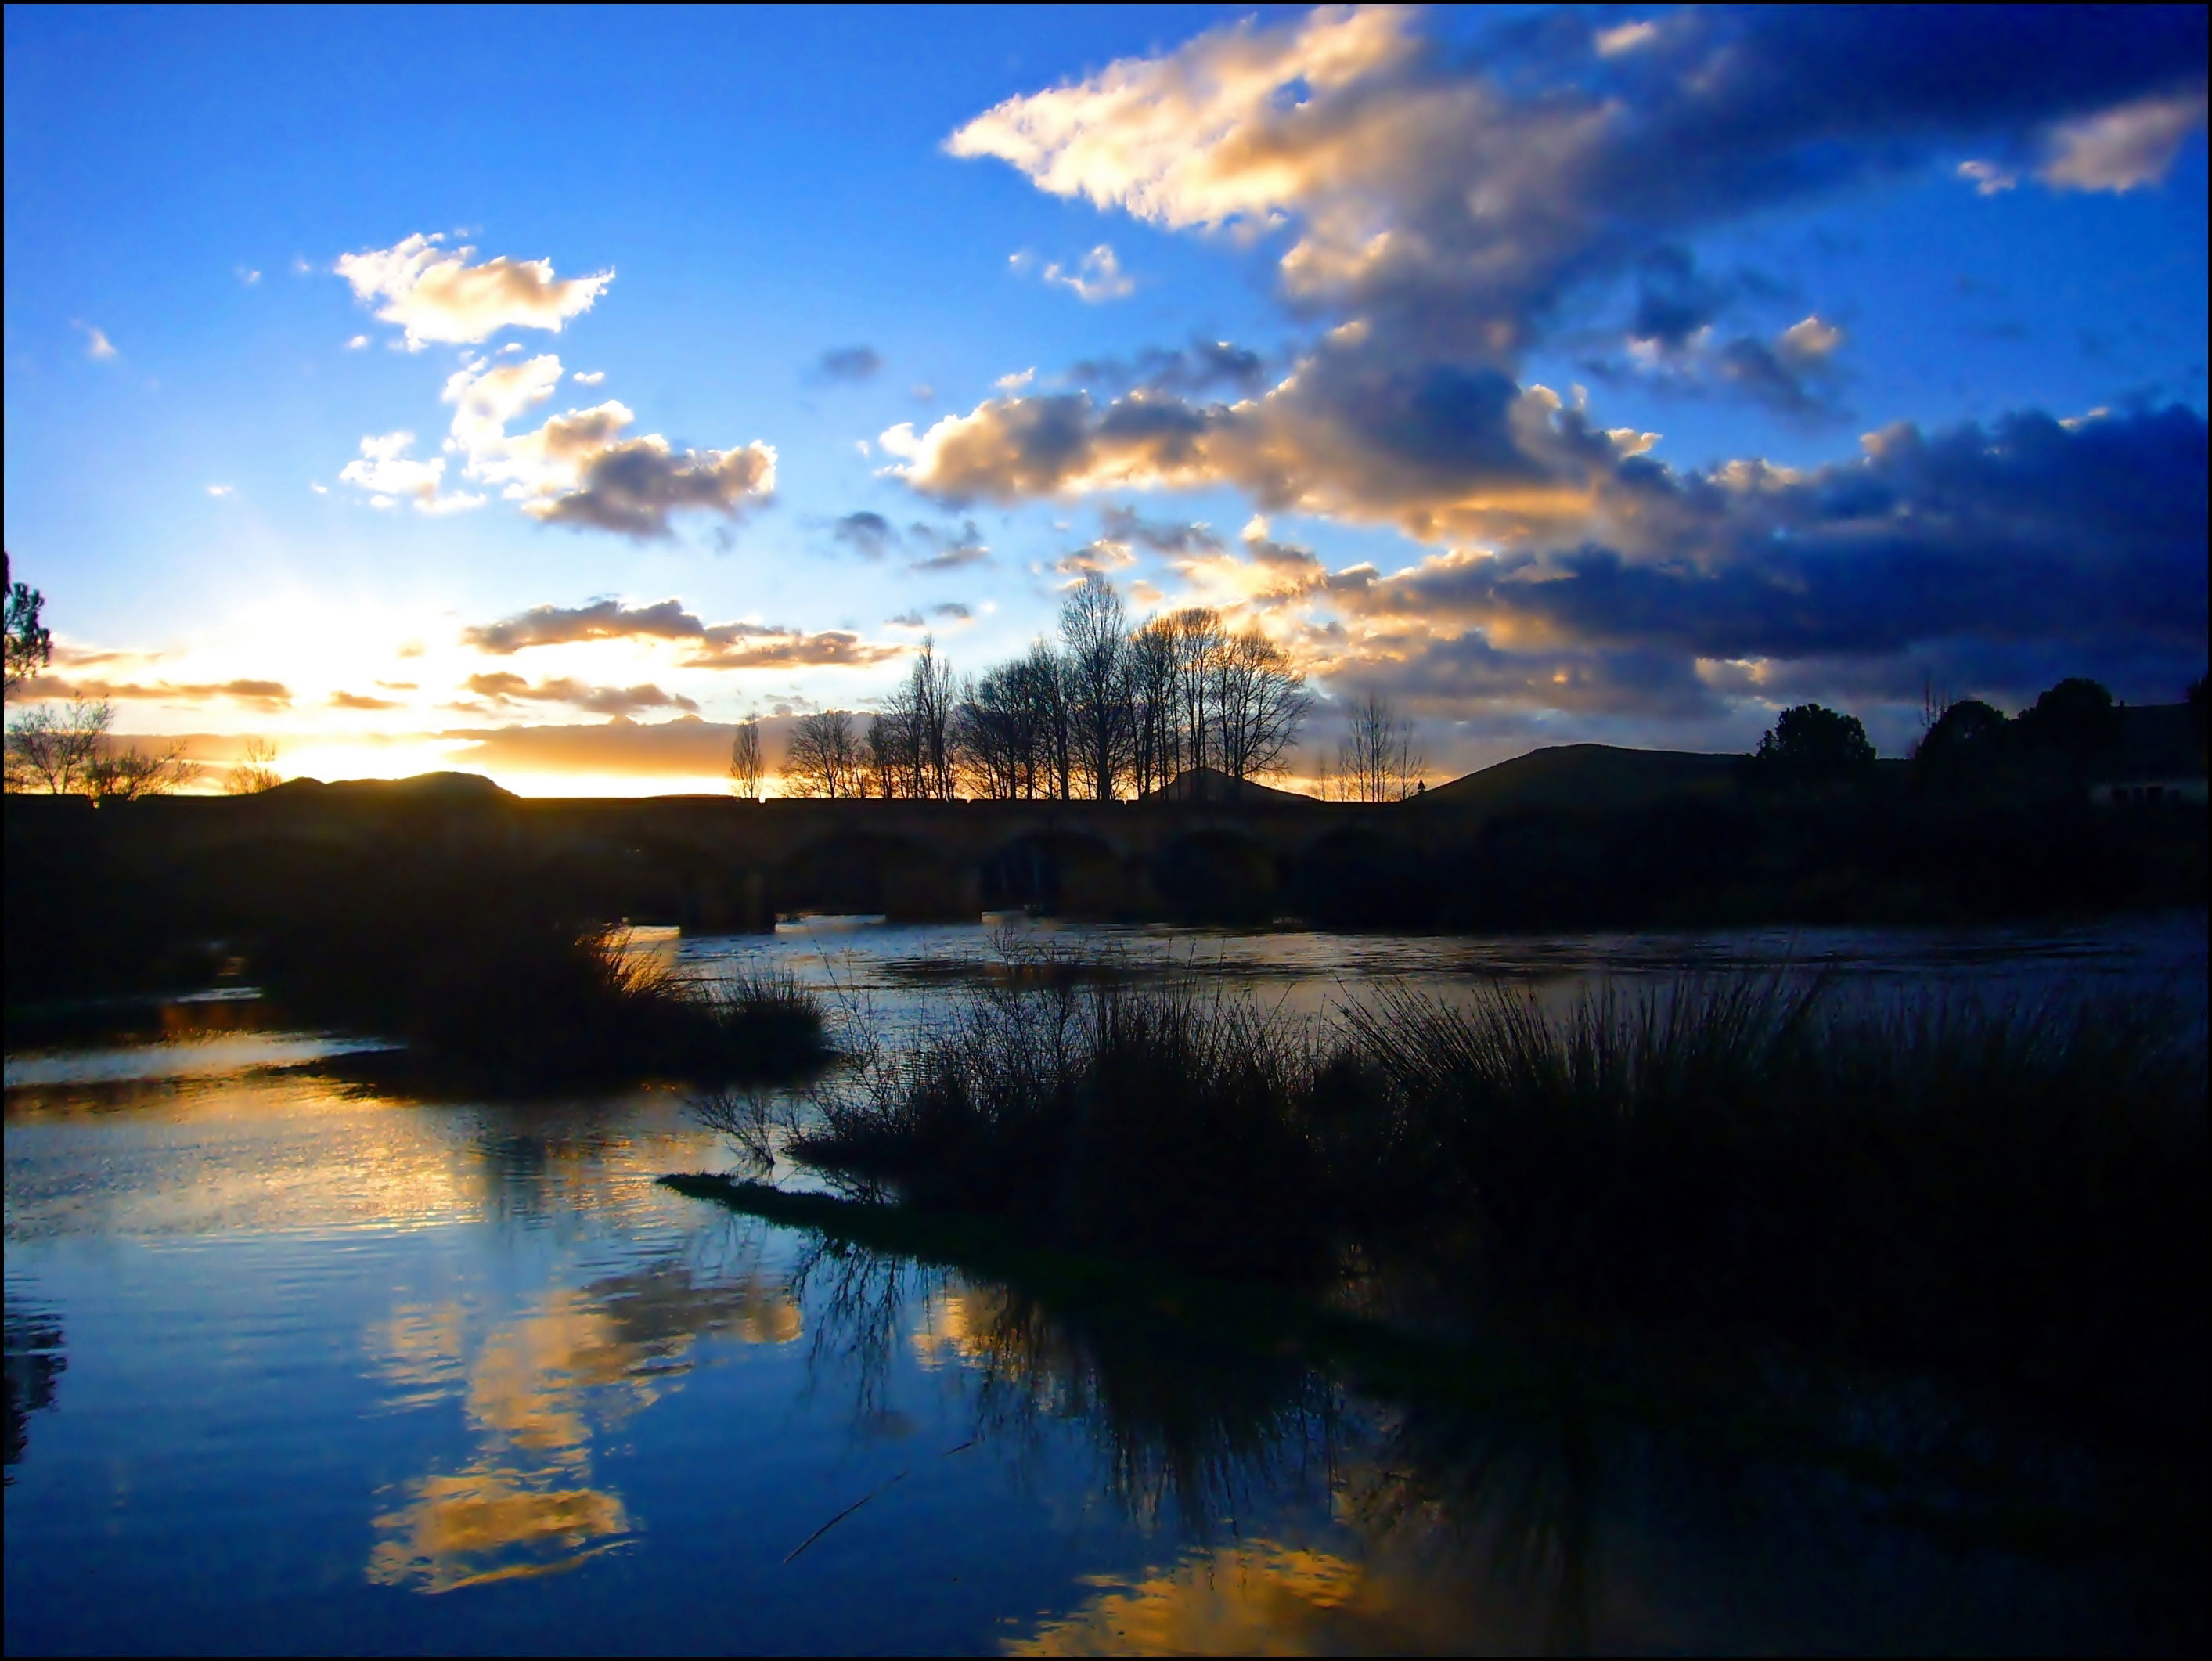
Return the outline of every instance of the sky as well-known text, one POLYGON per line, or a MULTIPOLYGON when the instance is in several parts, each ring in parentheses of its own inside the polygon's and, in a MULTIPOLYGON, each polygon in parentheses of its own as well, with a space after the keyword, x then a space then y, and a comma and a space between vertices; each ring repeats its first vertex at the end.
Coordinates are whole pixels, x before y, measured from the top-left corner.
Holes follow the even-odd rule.
POLYGON ((5 535, 15 575, 43 591, 56 660, 32 695, 109 697, 124 733, 179 735, 217 767, 258 737, 288 776, 390 776, 457 767, 532 794, 718 789, 732 722, 868 707, 902 678, 921 640, 972 672, 1051 632, 1066 586, 1100 572, 1143 614, 1208 604, 1291 652, 1320 697, 1298 771, 1334 749, 1350 698, 1380 692, 1415 721, 1435 779, 1554 743, 1744 751, 1785 705, 1814 700, 1859 715, 1885 754, 1911 745, 1929 691, 2017 709, 2065 674, 2093 674, 2130 703, 2173 702, 2206 660, 2206 14, 2202 8, 1777 9, 161 9, 35 7, 5 13, 5 535))

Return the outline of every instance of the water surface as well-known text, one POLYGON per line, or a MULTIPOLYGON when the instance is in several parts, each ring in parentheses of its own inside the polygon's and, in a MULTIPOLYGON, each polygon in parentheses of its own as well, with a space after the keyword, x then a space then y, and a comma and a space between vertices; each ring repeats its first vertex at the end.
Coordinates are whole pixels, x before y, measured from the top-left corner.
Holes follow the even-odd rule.
MULTIPOLYGON (((6 1149, 6 1640, 10 1652, 1251 1652, 2091 1648, 2137 1641, 2124 1577, 2094 1559, 2021 1556, 1970 1527, 1935 1535, 1894 1520, 1899 1494, 1869 1486, 1826 1451, 1751 1463, 1615 1406, 1570 1372, 1476 1412, 1362 1397, 1292 1352, 1262 1364, 1217 1354, 1183 1324, 1072 1318, 992 1281, 824 1243, 656 1188, 656 1175, 732 1163, 672 1090, 526 1104, 414 1100, 333 1076, 330 1039, 185 1013, 144 1043, 9 1059, 6 1149)), ((1834 955, 1863 983, 2045 989, 2096 977, 2120 985, 2204 978, 2201 919, 2036 934, 1821 934, 1521 940, 1017 928, 1121 955, 1131 973, 1195 963, 1303 1010, 1375 976, 1512 974, 1550 985, 1834 955)), ((767 958, 911 1022, 976 973, 986 933, 844 922, 757 938, 645 942, 700 968, 767 958)), ((1856 1415, 1876 1444, 1945 1435, 1948 1408, 1905 1390, 1856 1415)), ((2037 1504, 2065 1489, 2063 1471, 2037 1477, 2037 1504)))

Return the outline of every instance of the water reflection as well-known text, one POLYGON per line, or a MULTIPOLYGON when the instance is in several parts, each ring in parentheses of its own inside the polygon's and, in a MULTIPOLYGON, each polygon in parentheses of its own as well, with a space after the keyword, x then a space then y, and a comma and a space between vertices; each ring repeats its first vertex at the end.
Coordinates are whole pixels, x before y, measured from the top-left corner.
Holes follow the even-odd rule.
POLYGON ((4 1310, 4 1361, 6 1402, 6 1483, 14 1484, 14 1467, 22 1461, 27 1451, 31 1414, 55 1407, 57 1380, 66 1367, 59 1313, 46 1304, 20 1295, 12 1285, 6 1291, 4 1310))
POLYGON ((487 1322, 465 1301, 402 1305, 367 1335, 372 1368, 394 1409, 424 1409, 456 1397, 462 1402, 471 1451, 457 1469, 433 1470, 381 1497, 368 1579, 435 1594, 499 1580, 567 1571, 629 1542, 636 1530, 622 1495, 594 1477, 594 1445, 681 1385, 700 1341, 726 1334, 751 1343, 785 1344, 799 1336, 804 1320, 786 1285, 760 1271, 757 1247, 737 1268, 671 1256, 541 1294, 517 1313, 487 1322))
MULTIPOLYGON (((2118 1572, 2047 1543, 2100 1501, 2096 1476, 2054 1456, 2040 1465, 1950 1403, 1899 1384, 1760 1374, 1706 1412, 1652 1358, 1528 1350, 1517 1369, 1469 1364, 1432 1389, 1276 1329, 829 1243, 656 1189, 655 1175, 723 1164, 727 1153, 666 1092, 519 1105, 401 1098, 360 1074, 255 1069, 13 1086, 7 1093, 8 1650, 928 1650, 1033 1652, 2092 1648, 2141 1642, 2118 1572)), ((1459 973, 1484 952, 1565 976, 1668 957, 1669 946, 1221 936, 1220 956, 1323 995, 1357 973, 1459 973)), ((853 930, 865 985, 923 1009, 981 931, 853 930)), ((2165 972, 2166 949, 2122 929, 2025 961, 2018 977, 2165 972)), ((1867 937, 1868 974, 1981 974, 1963 941, 1948 956, 1867 937)), ((656 943, 691 960, 723 945, 656 943)))

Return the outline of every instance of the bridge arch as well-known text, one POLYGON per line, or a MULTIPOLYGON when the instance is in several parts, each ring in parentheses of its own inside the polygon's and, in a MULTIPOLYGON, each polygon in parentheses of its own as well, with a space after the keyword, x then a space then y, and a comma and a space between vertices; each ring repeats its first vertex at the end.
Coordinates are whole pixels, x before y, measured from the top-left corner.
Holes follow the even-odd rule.
POLYGON ((767 902, 775 914, 880 914, 897 922, 975 918, 981 910, 980 886, 973 863, 945 848, 908 837, 853 830, 815 837, 790 850, 767 874, 767 902))
POLYGON ((1075 829, 1047 824, 1029 829, 991 848, 981 858, 979 872, 981 904, 988 910, 1024 908, 1063 915, 1097 916, 1110 916, 1130 909, 1128 861, 1113 844, 1102 837, 1075 829))
POLYGON ((1152 861, 1152 886, 1170 910, 1185 918, 1263 922, 1276 914, 1283 899, 1281 863, 1265 841, 1247 828, 1230 822, 1199 825, 1167 841, 1152 861))

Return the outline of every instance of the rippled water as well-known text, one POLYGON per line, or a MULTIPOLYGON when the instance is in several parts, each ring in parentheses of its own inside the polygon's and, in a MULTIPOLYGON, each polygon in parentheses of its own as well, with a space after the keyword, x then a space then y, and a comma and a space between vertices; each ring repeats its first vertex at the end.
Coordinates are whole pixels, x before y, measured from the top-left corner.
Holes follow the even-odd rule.
MULTIPOLYGON (((655 1175, 729 1163, 673 1092, 527 1104, 410 1101, 337 1081, 323 1041, 189 1012, 165 1014, 155 1043, 9 1059, 6 1140, 6 1640, 9 1651, 1037 1652, 2088 1647, 2129 1638, 2109 1579, 1894 1526, 1834 1462, 1753 1470, 1586 1397, 1574 1378, 1456 1418, 1358 1395, 1288 1350, 1273 1363, 1224 1358, 1186 1324, 1068 1317, 994 1283, 823 1242, 656 1188, 655 1175)), ((1119 951, 1130 970, 1199 962, 1305 1009, 1373 975, 1634 976, 1832 956, 1859 981, 2045 989, 2082 979, 2203 985, 2203 923, 2188 919, 2053 934, 1747 935, 1512 942, 1119 930, 1058 931, 1053 939, 1119 951)), ((747 940, 647 942, 699 966, 769 957, 909 1022, 972 972, 984 933, 846 922, 747 940)))

